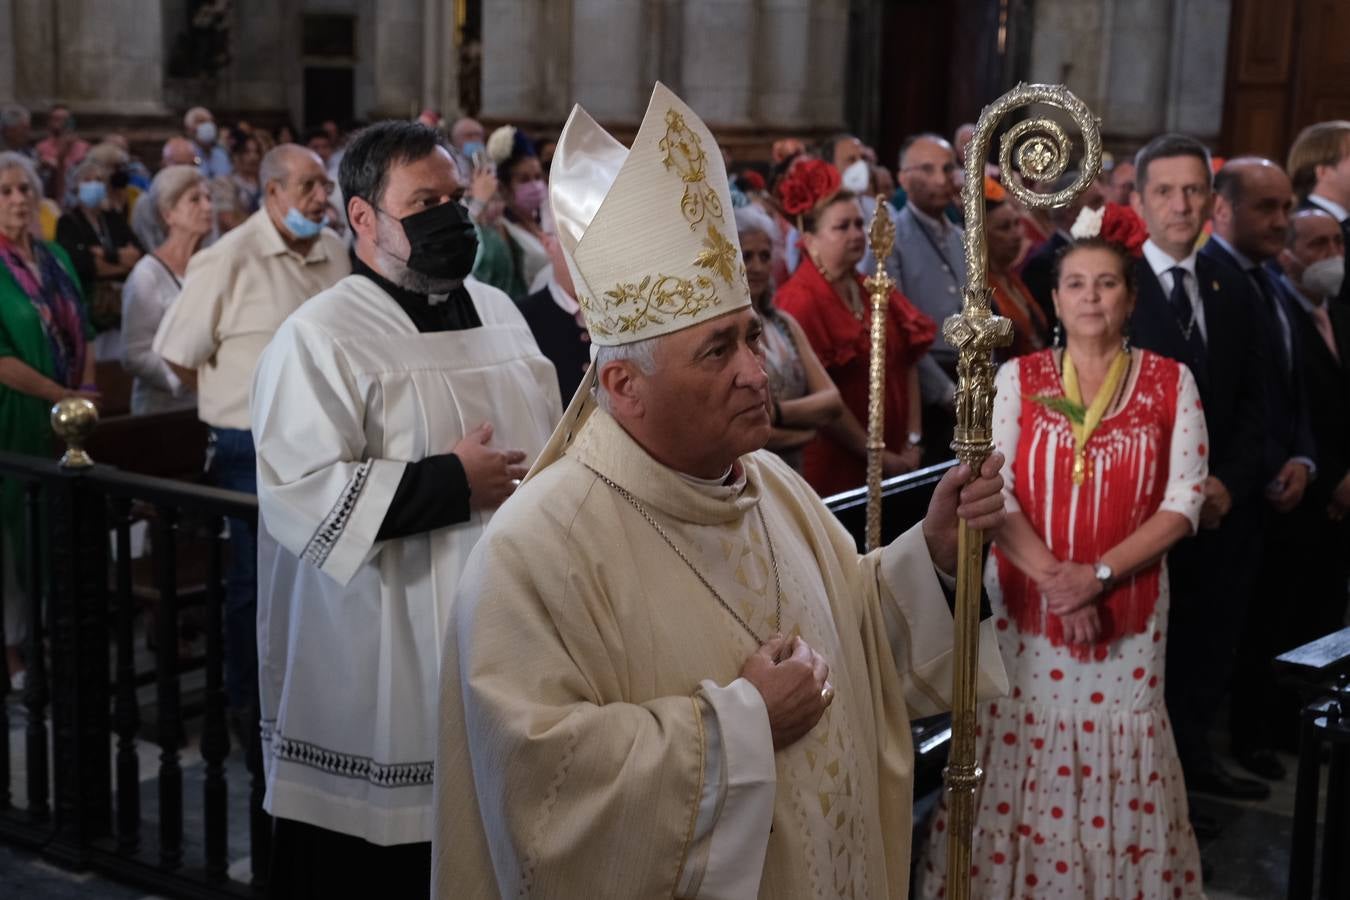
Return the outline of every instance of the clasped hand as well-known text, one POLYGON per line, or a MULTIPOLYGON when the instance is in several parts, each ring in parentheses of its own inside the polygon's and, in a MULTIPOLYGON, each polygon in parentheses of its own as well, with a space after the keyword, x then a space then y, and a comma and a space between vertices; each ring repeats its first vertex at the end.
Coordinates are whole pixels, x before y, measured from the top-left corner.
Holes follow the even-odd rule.
POLYGON ((470 490, 470 507, 475 510, 490 509, 500 505, 512 494, 527 471, 524 465, 525 453, 519 450, 496 450, 487 446, 493 435, 492 424, 484 422, 458 442, 451 451, 460 459, 470 490))
POLYGON ((1069 561, 1059 561, 1052 566, 1046 576, 1037 582, 1037 586, 1046 599, 1048 610, 1062 620, 1065 637, 1070 643, 1093 643, 1101 631, 1099 611, 1095 603, 1102 593, 1103 587, 1091 565, 1069 561))
POLYGON ((821 656, 799 637, 787 638, 775 634, 746 660, 740 674, 758 690, 766 707, 775 751, 786 748, 807 734, 820 720, 833 699, 833 689, 828 680, 829 668, 821 656))

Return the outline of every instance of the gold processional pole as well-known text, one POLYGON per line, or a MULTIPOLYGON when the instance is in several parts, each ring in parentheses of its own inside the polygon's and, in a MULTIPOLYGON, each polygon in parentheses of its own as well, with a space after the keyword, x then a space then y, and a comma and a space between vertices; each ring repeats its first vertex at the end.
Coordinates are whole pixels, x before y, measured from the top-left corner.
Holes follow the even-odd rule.
MULTIPOLYGON (((946 319, 942 336, 958 352, 955 404, 956 422, 952 447, 958 459, 976 471, 992 451, 992 417, 994 394, 994 349, 1011 343, 1011 321, 992 314, 986 278, 987 256, 984 229, 984 173, 993 131, 1009 111, 1038 102, 1067 112, 1081 132, 1085 148, 1079 176, 1072 186, 1051 195, 1032 192, 1013 173, 1013 160, 1023 181, 1046 182, 1059 178, 1067 169, 1072 146, 1063 129, 1051 119, 1029 119, 1016 124, 1001 138, 999 158, 1004 188, 1029 208, 1065 206, 1099 176, 1101 158, 1099 122, 1081 101, 1063 85, 1019 85, 983 110, 966 155, 965 181, 962 198, 965 220, 966 285, 961 312, 946 319)), ((984 777, 975 759, 975 713, 978 655, 978 625, 983 556, 983 532, 959 522, 953 687, 952 742, 948 765, 944 771, 949 819, 946 896, 955 900, 969 900, 969 878, 975 792, 984 777)))
POLYGON ((866 549, 869 553, 881 546, 881 503, 882 455, 885 447, 884 436, 885 331, 889 295, 895 284, 885 268, 895 239, 895 225, 882 198, 878 199, 869 237, 877 272, 866 280, 871 302, 868 421, 867 426, 867 476, 866 549))

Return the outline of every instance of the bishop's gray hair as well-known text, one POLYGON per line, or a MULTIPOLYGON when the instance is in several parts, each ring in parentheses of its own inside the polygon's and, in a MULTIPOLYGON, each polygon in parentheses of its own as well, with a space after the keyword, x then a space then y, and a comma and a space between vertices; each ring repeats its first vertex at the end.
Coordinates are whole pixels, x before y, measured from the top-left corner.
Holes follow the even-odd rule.
POLYGON ((594 393, 598 405, 607 412, 612 413, 610 398, 598 376, 609 363, 623 361, 629 362, 645 375, 652 375, 656 370, 656 362, 655 358, 657 343, 663 335, 635 342, 616 345, 597 345, 594 363, 597 375, 594 393))

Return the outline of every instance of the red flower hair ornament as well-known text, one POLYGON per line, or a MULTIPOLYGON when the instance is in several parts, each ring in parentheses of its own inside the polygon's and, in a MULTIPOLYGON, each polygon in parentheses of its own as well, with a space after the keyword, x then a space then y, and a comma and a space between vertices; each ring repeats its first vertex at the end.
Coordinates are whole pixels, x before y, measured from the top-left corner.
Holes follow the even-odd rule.
POLYGON ((1141 257, 1143 245, 1148 238, 1147 226, 1131 207, 1108 202, 1101 209, 1093 210, 1085 207, 1080 212, 1071 229, 1071 236, 1075 239, 1098 238, 1120 245, 1134 258, 1141 257))
POLYGON ((817 159, 803 159, 792 166, 778 184, 776 190, 782 210, 789 216, 800 217, 839 192, 841 181, 840 173, 833 164, 817 159))

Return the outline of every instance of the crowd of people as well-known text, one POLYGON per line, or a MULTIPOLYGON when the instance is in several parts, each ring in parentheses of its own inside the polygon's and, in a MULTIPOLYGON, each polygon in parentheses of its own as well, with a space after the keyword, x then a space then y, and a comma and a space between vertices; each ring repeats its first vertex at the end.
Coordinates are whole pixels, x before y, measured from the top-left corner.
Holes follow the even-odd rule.
MULTIPOLYGON (((696 348, 671 378, 688 389, 748 344, 764 376, 730 373, 734 389, 763 395, 764 445, 823 497, 864 483, 871 309, 865 278, 881 265, 896 283, 886 307, 884 474, 899 475, 949 458, 957 355, 939 331, 967 289, 961 193, 967 177, 981 178, 992 307, 1012 324, 1013 342, 1000 352, 993 431, 1006 514, 995 527, 985 583, 1009 695, 980 704, 979 753, 986 780, 978 801, 972 873, 980 897, 1062 888, 1066 896, 1199 895, 1203 875, 1197 841, 1219 825, 1189 809, 1188 792, 1259 801, 1286 773, 1277 753, 1297 742, 1298 701, 1275 685, 1270 659, 1345 622, 1350 495, 1350 286, 1344 274, 1350 225, 1350 121, 1305 128, 1285 159, 1217 158, 1198 140, 1171 133, 1117 159, 1069 206, 1047 212, 1022 208, 996 165, 968 177, 964 156, 974 128, 908 137, 892 170, 855 136, 774 142, 770 160, 738 167, 669 112, 660 164, 684 177, 679 234, 643 244, 645 194, 625 216, 588 179, 623 155, 609 135, 535 142, 523 129, 423 113, 417 122, 274 136, 245 122, 219 129, 209 109, 190 109, 151 173, 118 136, 82 141, 68 108, 49 109, 44 139, 33 141, 26 109, 0 109, 0 449, 47 456, 49 404, 66 396, 100 399, 94 363, 118 358, 133 377, 133 415, 195 408, 211 434, 206 474, 216 485, 260 494, 261 526, 233 520, 226 606, 227 692, 238 735, 261 727, 280 856, 294 863, 276 881, 300 897, 325 854, 430 841, 431 762, 461 752, 436 743, 441 634, 456 630, 446 605, 494 509, 515 492, 528 467, 586 433, 570 453, 646 520, 684 558, 626 479, 646 472, 652 507, 702 523, 697 491, 745 483, 739 462, 682 455, 674 438, 724 399, 689 393, 708 409, 680 409, 643 378, 669 369, 674 328, 742 292, 754 325, 696 348), (654 261, 697 236, 696 266, 686 277, 586 252, 604 239, 654 261), (605 455, 596 444, 614 423, 687 483, 605 455), (867 228, 883 206, 896 222, 896 243, 884 260, 873 257, 867 228), (314 700, 331 688, 333 654, 354 670, 336 710, 314 700), (1226 697, 1228 748, 1242 775, 1221 764, 1213 746, 1226 697), (597 401, 603 424, 581 425, 597 401)), ((6 653, 11 681, 23 679, 25 553, 20 491, 3 484, 6 653)), ((939 806, 917 871, 922 896, 943 896, 947 810, 939 806)), ((730 753, 732 700, 710 691, 695 706, 730 753)), ((743 628, 793 654, 781 621, 750 624, 703 581, 743 628)), ((779 578, 773 544, 752 536, 746 556, 779 578)), ((469 698, 455 715, 460 737, 486 727, 469 698)), ((600 627, 575 635, 577 653, 618 638, 600 627)), ((430 852, 412 857, 410 883, 429 877, 430 852)), ((612 700, 627 689, 597 687, 592 669, 571 674, 612 700)), ((560 570, 584 594, 605 579, 560 570)), ((502 883, 525 876, 494 856, 502 883)))

